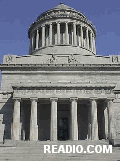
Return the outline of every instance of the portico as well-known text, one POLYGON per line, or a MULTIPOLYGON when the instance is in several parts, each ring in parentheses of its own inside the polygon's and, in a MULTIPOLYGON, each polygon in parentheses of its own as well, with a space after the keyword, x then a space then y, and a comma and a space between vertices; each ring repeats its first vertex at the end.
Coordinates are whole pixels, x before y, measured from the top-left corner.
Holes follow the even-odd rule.
POLYGON ((68 88, 64 89, 57 88, 41 89, 41 87, 36 88, 32 86, 30 90, 28 86, 25 91, 23 86, 18 88, 14 86, 14 96, 13 94, 14 104, 13 116, 12 139, 15 140, 35 140, 33 141, 42 140, 49 140, 53 141, 58 140, 74 140, 89 139, 93 140, 106 139, 106 135, 110 138, 114 137, 112 110, 112 105, 113 95, 110 88, 106 90, 105 88, 101 89, 101 92, 96 89, 95 90, 91 89, 87 90, 85 86, 82 90, 79 86, 78 89, 70 89, 68 88), (100 116, 104 119, 104 123, 100 120, 98 111, 102 111, 103 115, 100 116), (42 115, 44 115, 44 119, 42 119, 42 115), (33 96, 33 92, 35 97, 30 97, 33 96), (104 111, 107 110, 107 113, 104 111), (47 133, 45 134, 45 130, 47 133), (102 124, 102 126, 99 125, 102 124), (96 97, 95 95, 96 92, 96 97))

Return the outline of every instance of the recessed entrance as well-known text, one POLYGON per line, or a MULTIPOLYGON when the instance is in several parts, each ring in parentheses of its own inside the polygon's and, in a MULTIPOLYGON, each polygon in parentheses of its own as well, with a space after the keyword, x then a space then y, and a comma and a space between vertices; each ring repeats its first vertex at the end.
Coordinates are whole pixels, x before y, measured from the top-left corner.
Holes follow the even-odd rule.
POLYGON ((70 138, 69 133, 70 135, 70 106, 69 102, 65 103, 66 102, 60 102, 62 103, 58 103, 58 115, 57 128, 57 132, 58 140, 69 140, 70 138))
POLYGON ((68 133, 69 135, 68 130, 68 118, 66 118, 62 117, 64 118, 59 118, 58 121, 58 140, 68 140, 68 135, 69 137, 68 133))

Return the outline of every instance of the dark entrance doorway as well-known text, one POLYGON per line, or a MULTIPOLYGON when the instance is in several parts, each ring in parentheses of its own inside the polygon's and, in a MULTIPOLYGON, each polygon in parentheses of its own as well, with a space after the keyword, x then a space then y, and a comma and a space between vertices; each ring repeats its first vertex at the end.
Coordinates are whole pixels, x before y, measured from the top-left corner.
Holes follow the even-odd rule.
POLYGON ((62 117, 64 118, 59 118, 58 121, 58 140, 68 140, 69 136, 68 129, 68 118, 66 117, 62 117))

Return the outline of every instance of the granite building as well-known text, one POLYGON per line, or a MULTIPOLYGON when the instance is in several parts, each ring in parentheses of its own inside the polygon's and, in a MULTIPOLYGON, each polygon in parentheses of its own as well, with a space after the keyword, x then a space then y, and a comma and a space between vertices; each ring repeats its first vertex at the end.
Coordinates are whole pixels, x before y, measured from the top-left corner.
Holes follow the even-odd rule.
POLYGON ((1 72, 0 110, 0 140, 1 142, 6 139, 13 140, 29 140, 36 141, 49 140, 53 141, 58 140, 96 140, 107 139, 111 140, 119 138, 120 132, 120 62, 120 55, 102 56, 96 54, 95 40, 96 36, 96 30, 92 23, 81 13, 70 7, 62 3, 61 4, 41 14, 37 19, 30 27, 28 32, 28 36, 30 40, 30 44, 29 55, 22 56, 12 55, 4 55, 3 62, 0 66, 1 72))

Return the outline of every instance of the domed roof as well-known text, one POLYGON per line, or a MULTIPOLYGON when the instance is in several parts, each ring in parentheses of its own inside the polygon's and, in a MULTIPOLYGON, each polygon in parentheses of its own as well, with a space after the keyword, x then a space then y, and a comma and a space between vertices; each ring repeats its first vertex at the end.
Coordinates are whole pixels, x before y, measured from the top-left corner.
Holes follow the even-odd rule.
POLYGON ((68 6, 63 3, 60 3, 60 4, 53 8, 54 11, 54 9, 65 10, 70 10, 77 11, 75 9, 68 6))
POLYGON ((41 16, 45 15, 45 14, 55 11, 62 11, 60 10, 65 11, 70 11, 76 13, 78 13, 82 18, 87 20, 87 19, 84 15, 73 8, 71 8, 71 7, 64 4, 65 3, 60 3, 60 4, 53 8, 46 11, 41 14, 40 15, 40 16, 38 16, 37 20, 39 20, 41 16))
POLYGON ((42 23, 45 21, 54 19, 62 19, 60 18, 65 19, 63 18, 71 19, 75 20, 80 21, 88 25, 92 28, 96 38, 96 30, 93 24, 91 24, 93 23, 89 21, 86 16, 85 16, 80 12, 76 10, 75 9, 68 6, 63 3, 61 3, 55 7, 44 12, 37 17, 36 21, 32 23, 33 24, 29 27, 28 34, 29 39, 30 37, 30 32, 37 24, 42 23))

